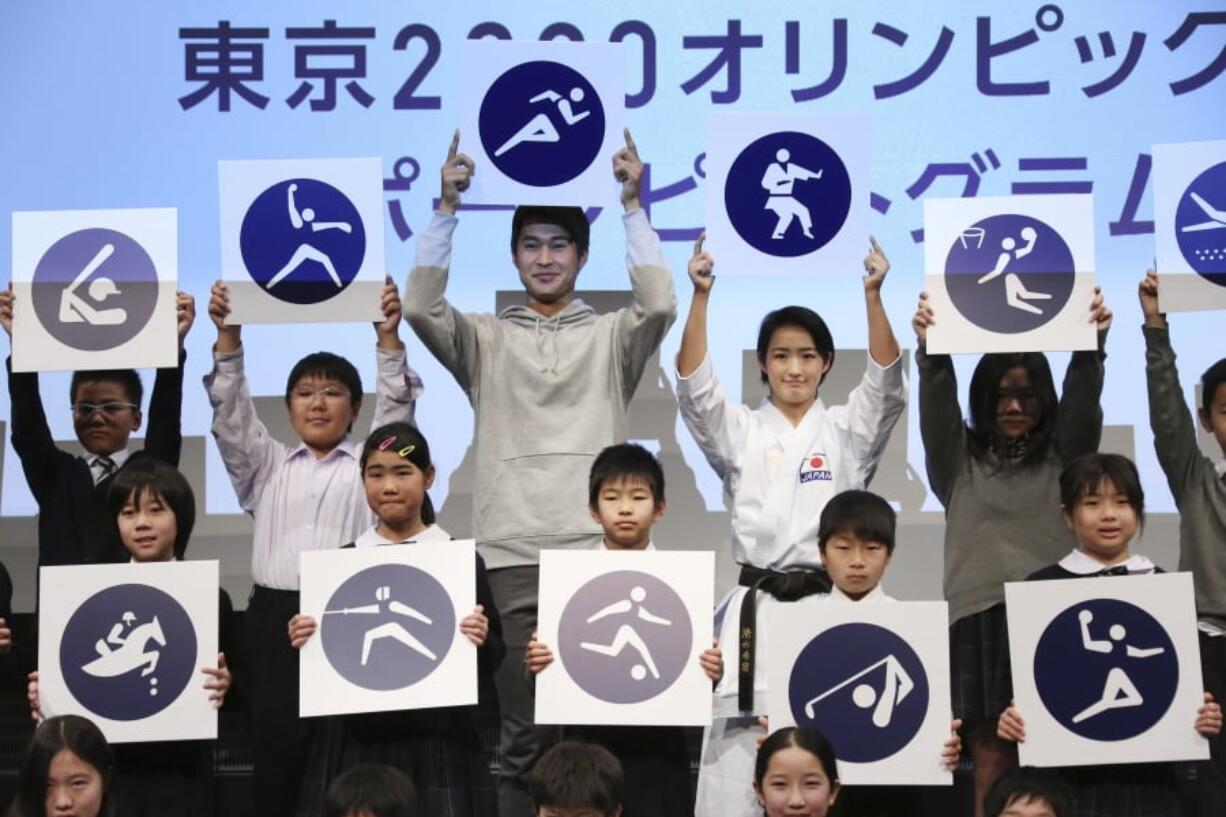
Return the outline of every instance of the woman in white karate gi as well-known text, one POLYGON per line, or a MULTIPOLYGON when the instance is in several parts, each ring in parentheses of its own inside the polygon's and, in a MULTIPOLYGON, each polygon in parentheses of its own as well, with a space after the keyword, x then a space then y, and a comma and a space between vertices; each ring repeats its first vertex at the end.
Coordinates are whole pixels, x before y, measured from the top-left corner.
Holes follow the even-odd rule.
POLYGON ((894 425, 905 409, 906 385, 899 347, 881 300, 881 288, 890 265, 874 238, 864 260, 869 352, 865 374, 845 405, 827 408, 817 394, 836 352, 829 330, 818 315, 805 307, 788 306, 766 315, 759 332, 757 355, 768 395, 756 409, 727 400, 707 355, 707 307, 714 279, 714 260, 702 247, 705 236, 698 239, 688 269, 694 291, 678 357, 678 399, 685 424, 723 483, 725 504, 731 510, 733 558, 741 565, 740 582, 716 608, 716 625, 723 654, 737 657, 715 690, 715 722, 705 732, 696 810, 697 817, 756 817, 760 813, 752 791, 755 739, 761 735, 756 716, 766 714, 764 633, 755 625, 762 608, 778 602, 814 604, 831 584, 822 567, 817 541, 819 518, 826 501, 843 490, 865 487, 873 474, 894 425), (750 604, 744 603, 752 587, 757 589, 750 604))

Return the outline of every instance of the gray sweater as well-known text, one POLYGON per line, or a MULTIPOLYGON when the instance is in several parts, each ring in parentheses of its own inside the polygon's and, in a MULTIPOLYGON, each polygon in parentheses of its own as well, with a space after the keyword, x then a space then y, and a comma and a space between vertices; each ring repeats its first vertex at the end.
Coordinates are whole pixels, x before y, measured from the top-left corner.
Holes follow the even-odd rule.
POLYGON ((651 354, 657 349, 676 316, 676 302, 671 273, 643 210, 624 214, 633 304, 602 316, 577 298, 550 319, 525 306, 508 307, 500 315, 465 313, 454 309, 445 297, 455 217, 437 213, 417 242, 417 264, 410 275, 404 301, 406 319, 426 347, 453 375, 473 406, 475 418, 475 474, 472 532, 489 569, 536 564, 540 548, 589 547, 601 533, 588 512, 587 477, 593 459, 604 447, 627 439, 628 405, 651 354))
POLYGON ((1143 327, 1146 344, 1146 366, 1151 424, 1157 456, 1180 514, 1180 570, 1193 572, 1198 617, 1220 628, 1226 628, 1226 482, 1219 476, 1211 459, 1203 455, 1198 448, 1194 421, 1180 386, 1168 329, 1143 327))
POLYGON ((1032 466, 1002 464, 993 457, 983 458, 971 455, 969 434, 962 417, 952 359, 946 355, 927 355, 921 343, 916 356, 919 373, 920 425, 930 486, 946 510, 944 590, 951 623, 1004 602, 1003 582, 1022 580, 1040 568, 1058 561, 1076 544, 1061 515, 1058 478, 1065 463, 1080 454, 1097 450, 1102 431, 1101 397, 1104 355, 1101 351, 1073 353, 1062 388, 1052 446, 1045 460, 1032 466))

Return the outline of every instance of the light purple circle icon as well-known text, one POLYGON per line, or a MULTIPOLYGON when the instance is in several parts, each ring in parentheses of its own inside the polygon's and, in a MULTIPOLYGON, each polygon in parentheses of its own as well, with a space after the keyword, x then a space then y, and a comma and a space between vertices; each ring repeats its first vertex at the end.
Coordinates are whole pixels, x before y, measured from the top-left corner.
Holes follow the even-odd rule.
POLYGON ((422 680, 441 665, 456 638, 457 624, 453 603, 445 588, 433 576, 418 568, 401 564, 381 564, 361 570, 342 583, 329 598, 320 622, 321 641, 327 660, 340 675, 353 684, 371 690, 386 691, 406 688, 422 680))
POLYGON ((115 348, 131 340, 144 329, 152 315, 158 299, 159 287, 156 266, 145 249, 131 237, 114 230, 103 228, 87 228, 68 234, 54 243, 38 261, 32 278, 31 297, 36 317, 46 331, 63 344, 82 351, 101 351, 115 348))
POLYGON ((614 571, 595 577, 582 586, 565 605, 558 629, 558 650, 561 663, 578 686, 595 697, 611 703, 637 703, 651 699, 668 689, 680 677, 691 655, 693 643, 693 626, 683 600, 672 588, 656 577, 636 571, 614 571))

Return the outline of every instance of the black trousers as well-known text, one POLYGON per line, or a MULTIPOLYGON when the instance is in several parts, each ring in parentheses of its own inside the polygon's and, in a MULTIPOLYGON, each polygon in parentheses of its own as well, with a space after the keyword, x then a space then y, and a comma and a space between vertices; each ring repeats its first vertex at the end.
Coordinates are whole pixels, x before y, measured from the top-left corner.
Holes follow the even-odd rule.
POLYGON ((248 685, 253 741, 256 812, 261 817, 294 817, 313 725, 312 721, 299 718, 299 656, 288 640, 288 622, 299 610, 299 592, 276 590, 256 585, 250 597, 246 616, 248 644, 248 685))

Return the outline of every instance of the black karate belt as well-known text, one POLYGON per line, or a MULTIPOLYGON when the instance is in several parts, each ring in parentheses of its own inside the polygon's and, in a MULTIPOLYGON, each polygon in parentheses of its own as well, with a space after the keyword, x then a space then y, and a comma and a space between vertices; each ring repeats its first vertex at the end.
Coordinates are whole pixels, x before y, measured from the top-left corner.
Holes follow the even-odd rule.
POLYGON ((738 581, 739 585, 750 589, 742 602, 740 614, 738 708, 743 712, 752 712, 753 704, 756 643, 756 594, 759 590, 770 594, 779 601, 792 602, 808 596, 831 592, 832 584, 827 572, 823 569, 782 572, 742 565, 738 581))

